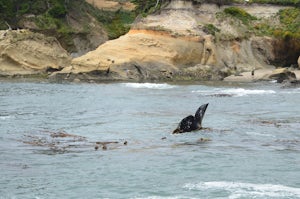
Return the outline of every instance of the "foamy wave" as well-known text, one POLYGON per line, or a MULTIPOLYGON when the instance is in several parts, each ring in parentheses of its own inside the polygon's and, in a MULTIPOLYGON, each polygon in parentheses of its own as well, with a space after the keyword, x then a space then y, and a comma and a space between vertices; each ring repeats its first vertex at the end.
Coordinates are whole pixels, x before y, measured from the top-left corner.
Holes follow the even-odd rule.
POLYGON ((247 183, 237 182, 217 181, 214 181, 210 182, 203 182, 195 184, 188 184, 184 185, 184 188, 191 190, 207 191, 211 190, 215 191, 217 190, 224 191, 228 193, 228 198, 234 199, 237 198, 259 198, 272 197, 276 198, 281 197, 286 197, 291 198, 300 197, 300 188, 289 187, 287 186, 282 185, 266 184, 259 184, 247 183))
POLYGON ((0 115, 0 120, 4 120, 11 119, 13 117, 9 115, 0 115))
POLYGON ((300 88, 295 88, 297 89, 286 90, 288 91, 282 91, 282 93, 287 94, 299 94, 300 92, 300 88))
POLYGON ((226 90, 217 89, 208 91, 204 90, 198 91, 192 91, 194 92, 201 93, 205 95, 212 96, 219 96, 217 95, 224 96, 239 96, 256 95, 268 94, 272 94, 277 93, 273 90, 253 90, 241 88, 233 88, 231 89, 224 89, 226 90))
POLYGON ((164 83, 160 84, 154 83, 124 83, 122 84, 126 86, 127 87, 136 88, 140 88, 155 89, 170 89, 175 87, 175 86, 164 83))
POLYGON ((143 197, 145 198, 142 197, 138 197, 133 199, 180 199, 180 197, 170 197, 156 196, 147 196, 149 197, 143 197))
POLYGON ((272 94, 276 93, 275 91, 271 90, 249 90, 241 88, 237 88, 239 89, 229 89, 224 91, 224 93, 232 94, 240 96, 248 95, 263 94, 272 94))

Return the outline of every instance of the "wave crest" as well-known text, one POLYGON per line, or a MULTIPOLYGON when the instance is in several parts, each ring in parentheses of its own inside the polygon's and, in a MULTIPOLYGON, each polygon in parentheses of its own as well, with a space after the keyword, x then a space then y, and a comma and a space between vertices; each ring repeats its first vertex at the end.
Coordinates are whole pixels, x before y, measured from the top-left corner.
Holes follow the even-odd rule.
POLYGON ((184 188, 191 190, 207 191, 211 190, 214 191, 219 190, 228 193, 228 197, 233 199, 238 198, 259 198, 274 197, 278 198, 287 197, 287 198, 294 197, 300 197, 300 188, 296 188, 282 185, 270 184, 262 184, 246 183, 238 182, 218 181, 214 181, 210 182, 202 182, 195 184, 190 183, 184 185, 184 188))
POLYGON ((169 89, 174 88, 177 86, 169 85, 171 84, 161 83, 162 84, 154 83, 123 83, 124 86, 132 88, 153 89, 169 89))
POLYGON ((255 90, 240 88, 234 88, 230 89, 227 89, 223 90, 219 89, 209 90, 205 90, 191 91, 193 92, 200 93, 207 96, 236 96, 238 97, 250 95, 256 95, 269 94, 273 94, 277 93, 273 90, 255 90))

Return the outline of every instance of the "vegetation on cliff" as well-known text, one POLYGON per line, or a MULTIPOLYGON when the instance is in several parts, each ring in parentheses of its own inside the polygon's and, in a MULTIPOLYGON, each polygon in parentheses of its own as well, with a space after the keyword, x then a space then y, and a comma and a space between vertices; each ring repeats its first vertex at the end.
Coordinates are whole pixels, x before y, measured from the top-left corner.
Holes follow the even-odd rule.
MULTIPOLYGON (((76 12, 75 16, 85 20, 90 15, 94 16, 104 27, 108 35, 109 39, 114 39, 128 32, 130 25, 138 14, 148 14, 158 9, 163 5, 169 2, 168 0, 132 0, 137 6, 135 12, 120 10, 114 11, 100 10, 87 3, 83 0, 33 0, 0 0, 0 29, 7 29, 9 25, 12 29, 23 28, 25 21, 33 23, 32 29, 45 33, 50 32, 51 35, 55 35, 58 39, 63 40, 67 47, 72 45, 72 36, 75 34, 85 34, 92 28, 87 22, 82 24, 81 30, 76 29, 69 24, 68 17, 76 12)), ((285 10, 282 10, 279 14, 281 24, 280 27, 275 27, 269 23, 257 23, 254 28, 257 33, 282 37, 300 38, 299 34, 300 20, 300 0, 251 0, 246 3, 264 3, 280 5, 291 5, 297 7, 285 10)), ((256 18, 239 8, 233 6, 225 9, 224 12, 240 20, 247 25, 256 18)), ((192 0, 196 3, 214 3, 220 5, 238 3, 245 3, 244 0, 192 0)), ((206 27, 206 30, 213 33, 217 31, 212 25, 206 27)))
POLYGON ((244 24, 249 24, 249 22, 253 20, 257 20, 257 18, 251 15, 244 10, 240 8, 236 7, 228 7, 230 8, 225 8, 224 11, 225 13, 237 18, 237 19, 241 20, 244 24))
POLYGON ((299 8, 300 4, 300 0, 250 0, 249 3, 254 3, 269 4, 279 5, 290 6, 298 6, 299 8))
POLYGON ((273 36, 278 38, 291 39, 300 39, 300 8, 289 8, 283 9, 278 12, 277 16, 271 19, 260 19, 256 17, 251 15, 241 8, 235 7, 229 7, 224 9, 224 13, 241 21, 245 25, 246 25, 249 30, 258 35, 264 35, 273 36))
MULTIPOLYGON (((220 6, 223 5, 233 4, 235 3, 239 3, 245 4, 243 3, 252 4, 250 3, 266 4, 280 5, 289 6, 300 6, 300 0, 246 0, 248 1, 244 0, 189 0, 197 3, 207 3, 216 4, 220 6)), ((157 4, 163 4, 166 2, 172 1, 170 0, 133 0, 135 3, 139 5, 140 9, 147 8, 143 11, 151 10, 149 9, 157 4)))
MULTIPOLYGON (((13 29, 24 28, 54 36, 60 41, 64 48, 79 44, 85 47, 86 42, 77 37, 93 38, 95 42, 99 41, 99 34, 106 34, 105 45, 93 50, 101 44, 95 44, 94 49, 89 48, 80 55, 74 55, 71 64, 64 67, 50 67, 59 70, 57 76, 68 78, 72 73, 74 78, 103 79, 159 79, 182 78, 187 77, 193 79, 219 79, 232 73, 237 74, 242 71, 252 70, 253 66, 264 67, 270 64, 277 66, 289 66, 296 63, 300 52, 299 32, 300 10, 296 7, 291 7, 260 5, 247 6, 245 2, 237 4, 238 1, 222 0, 216 0, 210 1, 220 6, 209 4, 205 1, 196 1, 134 0, 137 5, 137 9, 128 11, 121 6, 116 9, 102 8, 103 1, 85 0, 22 0, 0 0, 1 17, 0 22, 0 27, 7 29, 10 25, 13 29), (148 16, 139 18, 135 21, 132 31, 128 34, 116 40, 106 42, 108 37, 114 39, 127 32, 137 15, 148 16), (216 77, 210 74, 218 74, 216 77), (199 3, 204 3, 201 7, 199 3)), ((28 60, 21 57, 17 67, 21 68, 27 64, 28 60)), ((10 32, 22 33, 22 31, 2 31, 3 38, 7 38, 10 32)), ((27 44, 32 46, 33 40, 26 39, 27 44)), ((48 72, 47 66, 39 71, 48 72)), ((42 47, 44 42, 40 41, 42 47)), ((124 0, 114 0, 119 2, 124 0)))
POLYGON ((98 10, 94 10, 91 5, 87 6, 92 8, 89 9, 93 10, 92 14, 97 18, 97 20, 103 24, 108 34, 109 39, 113 39, 117 38, 122 35, 126 34, 129 30, 130 29, 130 25, 134 20, 136 16, 137 15, 133 12, 126 11, 122 10, 113 11, 109 11, 101 10, 103 11, 98 10))
POLYGON ((91 21, 91 17, 95 18, 97 22, 103 27, 110 40, 116 38, 126 33, 129 29, 129 24, 132 23, 136 16, 134 12, 126 11, 123 10, 113 11, 100 10, 89 4, 84 0, 5 0, 0 0, 0 29, 6 29, 10 28, 14 29, 21 28, 27 28, 37 32, 41 32, 47 35, 56 36, 64 47, 70 51, 74 48, 74 37, 80 35, 87 35, 92 30, 95 23, 91 21), (70 20, 76 20, 77 25, 72 24, 70 20))
MULTIPOLYGON (((235 25, 240 32, 238 38, 246 38, 250 37, 254 35, 261 36, 268 36, 276 38, 276 44, 273 44, 278 47, 275 49, 275 54, 277 58, 270 64, 281 66, 288 66, 295 65, 297 60, 299 56, 300 48, 300 8, 294 7, 288 7, 279 11, 276 15, 271 18, 261 18, 253 16, 248 13, 240 7, 229 7, 224 9, 223 13, 218 13, 218 17, 224 20, 228 17, 231 21, 229 22, 235 25), (241 23, 237 23, 238 20, 241 23)), ((216 37, 225 40, 235 39, 235 37, 226 35, 221 33, 216 35, 216 37)))

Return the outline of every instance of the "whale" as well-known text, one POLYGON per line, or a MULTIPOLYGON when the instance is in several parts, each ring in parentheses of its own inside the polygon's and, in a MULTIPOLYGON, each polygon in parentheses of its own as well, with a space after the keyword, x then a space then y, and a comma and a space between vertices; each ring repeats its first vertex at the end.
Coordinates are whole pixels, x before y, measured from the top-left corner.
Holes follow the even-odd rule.
POLYGON ((173 134, 177 134, 182 133, 194 131, 203 129, 202 128, 202 121, 207 108, 209 104, 210 103, 208 103, 200 106, 197 110, 194 117, 192 114, 182 119, 179 123, 177 127, 173 132, 173 134))

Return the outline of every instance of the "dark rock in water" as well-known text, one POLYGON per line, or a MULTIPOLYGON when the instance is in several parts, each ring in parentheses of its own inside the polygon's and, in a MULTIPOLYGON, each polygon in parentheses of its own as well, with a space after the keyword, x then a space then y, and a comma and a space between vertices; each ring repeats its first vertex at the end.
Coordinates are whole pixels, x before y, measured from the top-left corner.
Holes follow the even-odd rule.
POLYGON ((209 138, 201 138, 197 140, 197 143, 203 143, 211 141, 211 139, 209 138))
MULTIPOLYGON (((107 144, 108 145, 113 144, 117 144, 120 142, 114 141, 113 141, 99 142, 101 141, 97 142, 96 141, 96 146, 101 145, 102 145, 102 150, 107 150, 108 148, 107 144)), ((126 145, 125 142, 124 145, 126 145)))
POLYGON ((120 142, 114 141, 110 141, 102 142, 99 141, 95 143, 97 144, 104 145, 113 144, 117 144, 120 142))
POLYGON ((277 83, 281 83, 285 80, 295 80, 296 78, 296 77, 295 73, 290 71, 286 68, 280 68, 275 70, 274 70, 272 74, 270 76, 269 74, 269 79, 272 79, 277 81, 277 83))
POLYGON ((235 95, 231 94, 219 93, 221 94, 213 94, 208 96, 215 97, 231 97, 235 95))
POLYGON ((107 146, 105 145, 103 145, 102 148, 103 150, 107 150, 107 146))
POLYGON ((283 84, 282 88, 291 88, 300 87, 300 80, 285 80, 281 83, 283 84))

